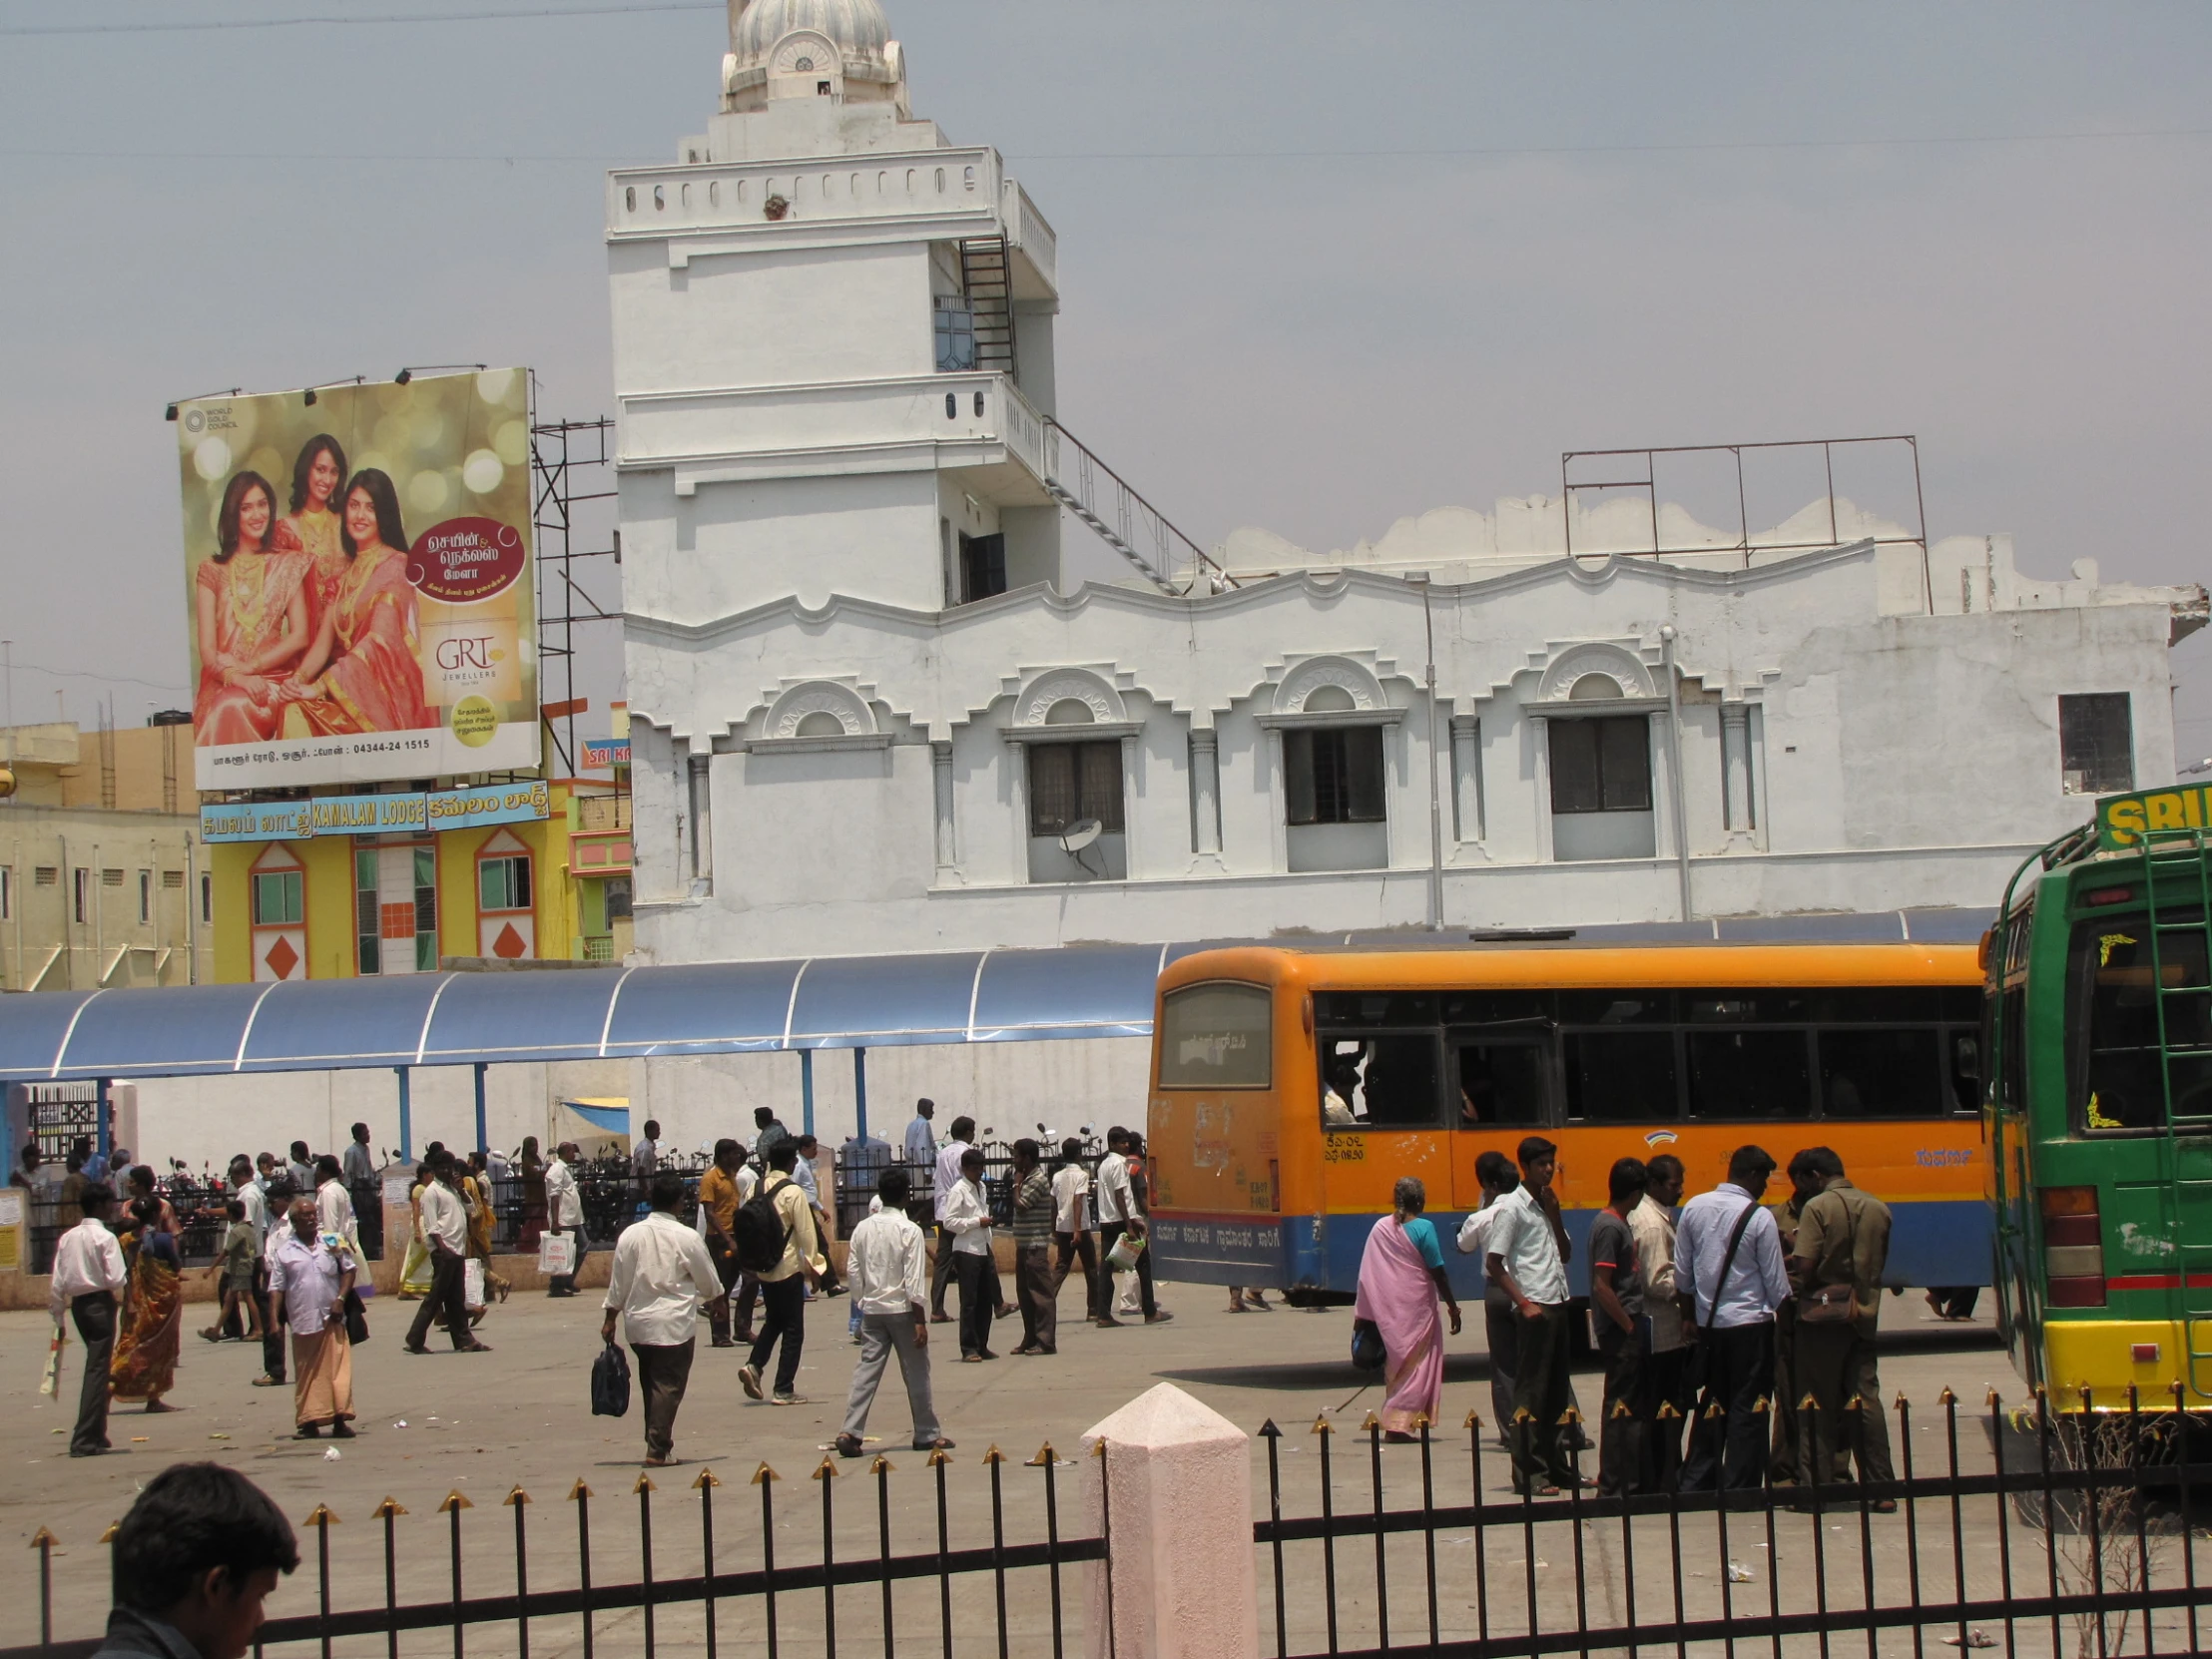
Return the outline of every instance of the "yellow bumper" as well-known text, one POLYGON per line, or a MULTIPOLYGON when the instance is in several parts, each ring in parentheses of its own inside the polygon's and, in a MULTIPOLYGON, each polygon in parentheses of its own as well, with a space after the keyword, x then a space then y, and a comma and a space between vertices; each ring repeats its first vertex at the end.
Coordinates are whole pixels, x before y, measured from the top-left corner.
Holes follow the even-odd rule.
MULTIPOLYGON (((2131 1385, 2143 1409, 2170 1408, 2176 1381, 2184 1386, 2183 1401, 2191 1409, 2212 1403, 2212 1353, 2197 1363, 2192 1377, 2186 1328, 2178 1321, 2048 1320, 2043 1329, 2046 1385, 2053 1409, 2079 1408, 2081 1388, 2089 1387, 2094 1407, 2127 1409, 2131 1385)), ((2212 1321, 2199 1321, 2198 1347, 2212 1352, 2212 1321)))

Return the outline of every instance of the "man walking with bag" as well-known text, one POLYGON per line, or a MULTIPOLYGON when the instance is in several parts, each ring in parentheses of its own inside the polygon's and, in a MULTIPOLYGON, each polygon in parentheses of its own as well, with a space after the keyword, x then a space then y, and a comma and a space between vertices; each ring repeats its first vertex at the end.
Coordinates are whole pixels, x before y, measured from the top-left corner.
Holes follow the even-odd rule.
POLYGON ((404 1344, 409 1354, 426 1355, 425 1339, 435 1318, 442 1312, 454 1351, 464 1353, 490 1352, 489 1347, 472 1337, 465 1301, 464 1278, 468 1249, 468 1222, 466 1208, 454 1185, 454 1160, 451 1152, 440 1146, 431 1156, 432 1181, 421 1191, 422 1230, 432 1256, 432 1288, 419 1307, 404 1344))
POLYGON ((1775 1217, 1758 1203, 1777 1164, 1761 1147, 1747 1144, 1732 1153, 1727 1182, 1690 1200, 1680 1214, 1676 1246, 1677 1281, 1695 1292, 1703 1388, 1680 1485, 1684 1491, 1758 1488, 1768 1453, 1765 1416, 1757 1410, 1758 1401, 1773 1397, 1775 1313, 1790 1294, 1775 1217), (1713 1419, 1705 1412, 1717 1403, 1725 1416, 1713 1419))
MULTIPOLYGON (((1799 1469, 1808 1485, 1844 1480, 1855 1450, 1861 1482, 1886 1483, 1894 1478, 1875 1348, 1892 1217, 1886 1204, 1853 1187, 1836 1152, 1819 1146, 1798 1155, 1823 1182, 1820 1191, 1804 1203, 1788 1268, 1798 1297, 1792 1370, 1796 1384, 1810 1393, 1817 1408, 1799 1413, 1799 1469)), ((1871 1504, 1877 1512, 1894 1512, 1897 1500, 1884 1496, 1871 1504)))
POLYGON ((674 1422, 687 1387, 695 1352, 695 1331, 700 1304, 719 1300, 724 1294, 717 1268, 699 1234, 677 1217, 685 1196, 684 1178, 670 1171, 655 1174, 648 1184, 649 1215, 623 1231, 615 1247, 601 1333, 604 1344, 613 1344, 618 1312, 635 1359, 644 1399, 645 1464, 662 1467, 672 1459, 674 1422))
POLYGON ((912 1444, 915 1450, 948 1450, 954 1443, 942 1436, 933 1406, 929 1372, 926 1250, 920 1229, 905 1213, 912 1186, 906 1169, 893 1167, 879 1176, 876 1187, 881 1208, 855 1226, 848 1242, 849 1291, 859 1318, 861 1355, 852 1377, 844 1421, 834 1443, 841 1457, 862 1456, 867 1418, 891 1353, 896 1350, 912 1418, 912 1444))

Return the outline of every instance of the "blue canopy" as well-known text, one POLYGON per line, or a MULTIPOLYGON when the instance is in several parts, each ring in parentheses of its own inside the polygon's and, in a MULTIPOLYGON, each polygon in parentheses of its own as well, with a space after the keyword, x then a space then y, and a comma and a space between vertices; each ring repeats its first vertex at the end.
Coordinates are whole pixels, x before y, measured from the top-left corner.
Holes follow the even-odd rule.
MULTIPOLYGON (((1157 975, 1168 962, 1228 940, 658 966, 438 974, 257 984, 0 995, 0 1079, 39 1080, 596 1059, 728 1052, 1149 1036, 1157 975)), ((1945 910, 1605 926, 1579 929, 1570 942, 1617 944, 1667 940, 1971 942, 1991 921, 1989 910, 1945 910)), ((1464 933, 1301 934, 1292 947, 1468 947, 1464 933)))

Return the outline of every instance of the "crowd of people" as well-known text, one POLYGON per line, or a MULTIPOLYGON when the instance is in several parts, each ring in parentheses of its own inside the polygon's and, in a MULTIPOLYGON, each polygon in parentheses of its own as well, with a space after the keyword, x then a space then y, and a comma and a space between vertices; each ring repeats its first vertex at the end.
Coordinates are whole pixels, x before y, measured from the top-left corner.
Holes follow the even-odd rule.
MULTIPOLYGON (((1086 1320, 1103 1329, 1173 1319, 1155 1300, 1145 1235, 1148 1206, 1141 1135, 1116 1126, 1093 1176, 1078 1140, 1064 1140, 1051 1168, 1037 1140, 1015 1140, 1002 1229, 972 1117, 956 1117, 939 1140, 933 1102, 924 1098, 903 1137, 903 1160, 847 1158, 846 1177, 875 1175, 866 1215, 850 1232, 841 1284, 827 1247, 835 1230, 818 1183, 814 1136, 791 1134, 768 1107, 757 1110, 755 1144, 722 1137, 698 1183, 696 1225, 683 1223, 684 1181, 659 1168, 659 1125, 648 1122, 632 1165, 651 1212, 616 1241, 601 1335, 611 1345, 620 1330, 634 1356, 644 1401, 646 1463, 659 1466, 673 1458, 675 1416, 690 1381, 700 1315, 706 1315, 711 1348, 746 1350, 736 1377, 746 1396, 775 1405, 797 1405, 808 1305, 823 1297, 849 1296, 847 1333, 860 1350, 836 1446, 846 1456, 860 1456, 875 1395, 894 1353, 907 1393, 916 1448, 946 1448, 930 1387, 930 1327, 953 1325, 963 1365, 995 1362, 997 1323, 1020 1314, 1021 1341, 1006 1352, 1027 1359, 1058 1354, 1060 1292, 1080 1266, 1086 1320), (1009 1300, 999 1274, 995 1235, 1009 1230, 1015 1294, 1009 1300), (922 1170, 931 1182, 926 1197, 915 1190, 922 1170), (957 1288, 958 1313, 947 1312, 948 1291, 957 1288)), ((549 1295, 569 1295, 584 1242, 570 1164, 575 1148, 559 1147, 546 1178, 548 1229, 573 1241, 567 1278, 553 1280, 549 1295)))
MULTIPOLYGON (((1456 1249, 1482 1258, 1494 1414, 1518 1490, 1542 1496, 1593 1483, 1602 1495, 1826 1484, 1852 1478, 1878 1483, 1894 1478, 1874 1348, 1891 1228, 1889 1208, 1851 1183, 1839 1156, 1825 1146, 1799 1150, 1787 1165, 1792 1197, 1777 1208, 1761 1204, 1777 1161, 1755 1144, 1734 1151, 1725 1182, 1684 1202, 1685 1166, 1673 1155, 1618 1159, 1608 1173, 1608 1201, 1588 1232, 1589 1307, 1604 1375, 1595 1481, 1577 1472, 1580 1426, 1570 1379, 1570 1243, 1554 1188, 1556 1145, 1536 1135, 1521 1141, 1516 1161, 1485 1151, 1476 1164, 1485 1199, 1457 1231, 1456 1249)), ((1379 1338, 1386 1394, 1381 1422, 1388 1440, 1409 1441, 1440 1412, 1444 1310, 1453 1335, 1462 1325, 1419 1179, 1396 1181, 1393 1213, 1373 1228, 1362 1264, 1356 1314, 1379 1338)))
MULTIPOLYGON (((56 1326, 73 1325, 83 1350, 78 1415, 71 1437, 71 1456, 95 1456, 112 1450, 107 1421, 113 1403, 139 1404, 147 1412, 169 1411, 183 1346, 186 1267, 179 1237, 187 1220, 221 1223, 221 1249, 206 1273, 218 1298, 216 1322, 199 1334, 208 1341, 260 1342, 263 1365, 255 1385, 285 1387, 287 1367, 293 1374, 295 1433, 303 1438, 352 1435, 351 1345, 365 1325, 357 1283, 366 1259, 343 1158, 311 1156, 304 1142, 293 1142, 287 1163, 268 1153, 233 1158, 226 1179, 199 1197, 199 1211, 182 1221, 149 1165, 132 1163, 125 1148, 99 1159, 83 1141, 67 1156, 68 1173, 52 1200, 78 1218, 56 1243, 48 1300, 56 1326)), ((25 1157, 26 1173, 35 1178, 40 1167, 34 1150, 25 1157)), ((365 1158, 366 1128, 355 1125, 355 1145, 365 1158)))

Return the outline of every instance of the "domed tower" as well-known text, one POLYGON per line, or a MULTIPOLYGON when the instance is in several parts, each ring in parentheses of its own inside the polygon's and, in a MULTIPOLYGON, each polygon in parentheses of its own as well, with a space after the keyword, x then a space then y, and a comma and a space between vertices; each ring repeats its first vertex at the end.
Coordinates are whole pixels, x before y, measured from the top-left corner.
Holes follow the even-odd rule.
POLYGON ((724 112, 735 114, 762 112, 775 100, 827 98, 838 102, 891 104, 902 117, 908 112, 902 53, 876 0, 730 0, 730 52, 725 55, 722 82, 724 112))
MULTIPOLYGON (((991 146, 957 143, 908 111, 904 61, 877 0, 732 0, 718 109, 667 165, 620 169, 607 178, 606 220, 619 454, 618 494, 636 812, 660 828, 636 841, 641 948, 681 955, 736 955, 741 902, 663 922, 653 905, 711 898, 719 843, 725 870, 758 866, 751 834, 777 819, 747 766, 766 683, 816 688, 865 678, 898 719, 925 703, 933 669, 904 678, 881 671, 968 607, 1062 582, 1052 338, 1058 302, 1054 232, 991 146), (884 620, 880 649, 825 645, 813 617, 849 602, 884 620)), ((929 835, 944 730, 899 731, 883 785, 929 835)), ((804 742, 880 748, 891 735, 854 713, 841 738, 807 733, 804 742)))

